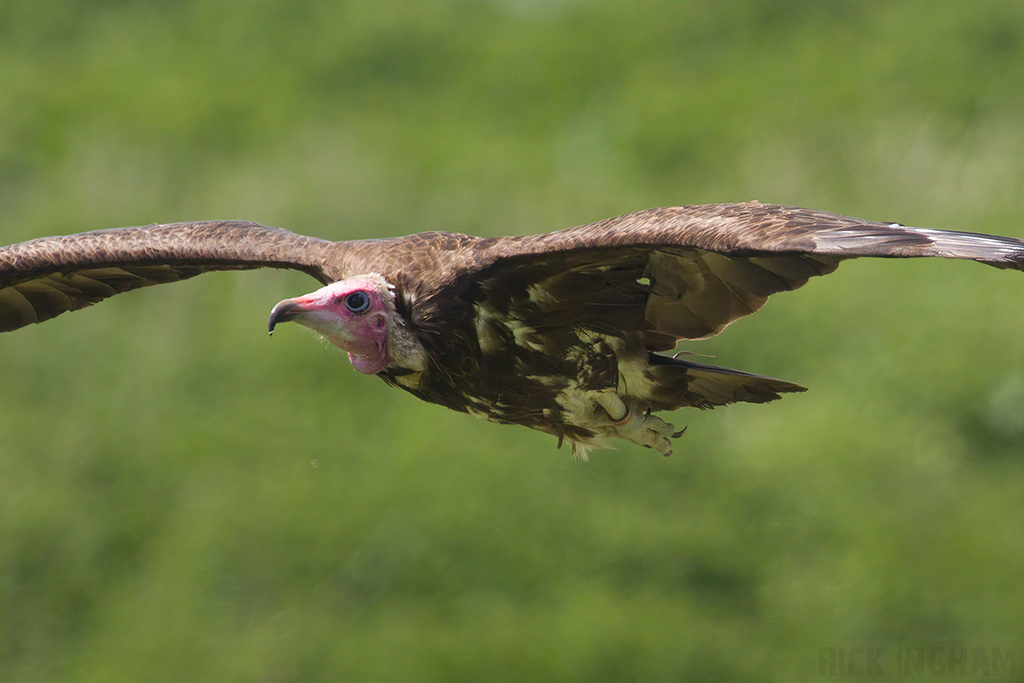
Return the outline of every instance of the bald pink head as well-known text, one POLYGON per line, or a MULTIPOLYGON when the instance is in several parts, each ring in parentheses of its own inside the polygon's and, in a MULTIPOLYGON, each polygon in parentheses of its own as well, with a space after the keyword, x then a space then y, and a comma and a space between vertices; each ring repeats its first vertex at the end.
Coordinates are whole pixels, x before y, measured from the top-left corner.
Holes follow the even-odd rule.
POLYGON ((390 318, 393 313, 393 291, 381 275, 366 274, 333 283, 307 295, 281 301, 272 309, 269 324, 271 334, 278 322, 294 321, 319 333, 323 338, 347 352, 351 363, 359 371, 368 374, 375 374, 383 370, 390 361, 388 345, 390 318))

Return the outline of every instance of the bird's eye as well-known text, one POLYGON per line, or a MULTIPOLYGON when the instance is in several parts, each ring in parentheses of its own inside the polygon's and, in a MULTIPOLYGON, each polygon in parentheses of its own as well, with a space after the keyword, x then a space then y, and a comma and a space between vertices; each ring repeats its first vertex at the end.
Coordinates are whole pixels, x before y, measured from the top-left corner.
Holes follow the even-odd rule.
POLYGON ((356 291, 347 295, 344 300, 346 308, 353 313, 360 314, 364 313, 369 309, 370 303, 370 298, 364 291, 356 291))

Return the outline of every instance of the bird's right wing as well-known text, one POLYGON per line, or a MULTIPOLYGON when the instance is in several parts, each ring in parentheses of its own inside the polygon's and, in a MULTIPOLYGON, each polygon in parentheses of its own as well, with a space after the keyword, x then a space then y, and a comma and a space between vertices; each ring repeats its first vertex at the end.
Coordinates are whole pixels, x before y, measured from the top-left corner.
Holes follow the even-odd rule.
POLYGON ((907 258, 936 257, 973 260, 1001 268, 1024 270, 1024 241, 1008 237, 914 228, 894 223, 873 222, 822 211, 749 202, 743 203, 650 209, 582 226, 540 235, 492 239, 477 246, 479 278, 495 316, 526 320, 532 329, 580 326, 596 329, 642 329, 650 351, 673 349, 678 339, 699 339, 718 334, 728 324, 759 309, 772 294, 801 287, 810 277, 829 274, 844 260, 861 257, 907 258))
POLYGON ((209 221, 100 230, 66 236, 41 238, 0 248, 0 333, 47 320, 67 311, 78 310, 118 293, 152 285, 182 280, 209 271, 274 267, 300 270, 326 284, 337 278, 327 270, 335 243, 249 222, 237 221, 209 221))

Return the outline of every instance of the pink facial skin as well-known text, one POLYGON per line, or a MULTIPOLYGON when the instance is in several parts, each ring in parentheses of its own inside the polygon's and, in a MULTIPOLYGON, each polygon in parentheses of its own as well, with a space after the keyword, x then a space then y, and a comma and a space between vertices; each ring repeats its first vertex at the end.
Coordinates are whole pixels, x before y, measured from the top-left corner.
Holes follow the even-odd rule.
POLYGON ((366 374, 377 374, 389 364, 388 345, 388 310, 384 297, 388 287, 383 278, 356 276, 324 287, 307 295, 285 300, 276 305, 271 313, 270 330, 279 322, 294 321, 316 331, 328 341, 347 352, 351 363, 359 371, 366 374))

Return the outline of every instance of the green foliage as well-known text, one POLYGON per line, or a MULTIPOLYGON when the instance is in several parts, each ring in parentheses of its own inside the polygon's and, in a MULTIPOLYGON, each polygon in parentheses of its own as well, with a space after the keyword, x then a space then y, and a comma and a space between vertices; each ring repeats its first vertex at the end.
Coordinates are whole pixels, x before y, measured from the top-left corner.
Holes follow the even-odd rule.
MULTIPOLYGON (((1024 537, 1024 283, 1019 275, 963 263, 861 262, 785 296, 715 339, 686 346, 720 363, 801 382, 812 390, 776 403, 673 416, 690 428, 669 460, 627 445, 578 466, 545 435, 485 423, 421 403, 351 369, 343 356, 294 329, 263 335, 272 303, 315 286, 295 273, 224 274, 140 292, 0 338, 0 679, 7 681, 207 680, 268 681, 403 680, 801 680, 821 673, 822 652, 880 644, 885 674, 894 674, 896 648, 959 644, 1014 651, 1021 671, 1024 537)), ((245 218, 336 239, 443 229, 489 235, 546 231, 655 205, 762 199, 920 225, 1023 236, 1024 6, 1017 0, 969 3, 730 0, 714 3, 561 0, 281 2, 10 2, 0 5, 0 209, 3 242, 101 227, 204 218, 245 218)))

